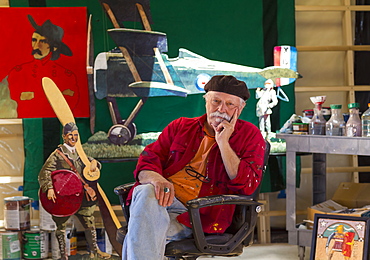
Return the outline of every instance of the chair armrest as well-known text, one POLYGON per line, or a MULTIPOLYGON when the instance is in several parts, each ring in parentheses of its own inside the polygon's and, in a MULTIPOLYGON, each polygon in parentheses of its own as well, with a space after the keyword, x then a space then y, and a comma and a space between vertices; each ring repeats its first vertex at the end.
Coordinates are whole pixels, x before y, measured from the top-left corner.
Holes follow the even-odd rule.
POLYGON ((129 211, 129 207, 126 207, 126 200, 130 191, 134 185, 134 183, 126 183, 128 184, 123 184, 114 188, 114 193, 119 196, 119 200, 127 223, 128 223, 130 214, 129 211))
POLYGON ((127 195, 131 189, 134 185, 134 183, 126 183, 128 184, 123 184, 114 188, 114 193, 119 196, 124 196, 125 194, 127 198, 127 195))
POLYGON ((252 196, 244 195, 213 195, 211 196, 210 196, 194 199, 187 202, 187 207, 195 209, 196 208, 200 208, 210 206, 221 205, 225 204, 246 205, 261 205, 263 204, 256 201, 254 201, 252 196))
POLYGON ((255 201, 252 196, 242 195, 214 195, 205 197, 194 199, 187 202, 187 206, 190 218, 195 243, 199 251, 211 254, 228 251, 232 251, 246 239, 249 234, 254 231, 255 223, 256 225, 257 215, 260 211, 262 203, 255 201), (225 243, 221 244, 213 244, 208 242, 203 231, 199 210, 204 207, 220 205, 224 204, 232 204, 245 206, 249 208, 245 221, 234 235, 225 243))

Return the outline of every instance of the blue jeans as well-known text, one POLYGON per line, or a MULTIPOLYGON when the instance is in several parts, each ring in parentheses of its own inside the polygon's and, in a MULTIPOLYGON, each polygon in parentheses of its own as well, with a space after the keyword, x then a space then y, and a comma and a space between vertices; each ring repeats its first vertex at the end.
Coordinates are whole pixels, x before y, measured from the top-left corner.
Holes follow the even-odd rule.
POLYGON ((130 218, 128 226, 128 232, 125 238, 122 251, 122 260, 160 260, 164 258, 165 245, 169 242, 183 239, 191 235, 191 229, 179 223, 176 219, 178 215, 186 211, 186 207, 179 201, 175 199, 172 205, 168 207, 163 207, 158 204, 158 201, 155 197, 154 186, 150 184, 146 184, 135 187, 130 208, 130 218))

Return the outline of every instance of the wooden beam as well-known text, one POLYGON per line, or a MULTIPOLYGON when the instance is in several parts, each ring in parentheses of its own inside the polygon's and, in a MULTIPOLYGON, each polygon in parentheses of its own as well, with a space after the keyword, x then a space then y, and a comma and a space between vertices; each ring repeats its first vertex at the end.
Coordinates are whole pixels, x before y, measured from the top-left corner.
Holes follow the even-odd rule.
MULTIPOLYGON (((284 216, 286 215, 286 211, 285 210, 282 210, 278 211, 261 211, 258 215, 258 217, 264 217, 269 216, 267 217, 278 216, 284 216)), ((307 210, 297 210, 296 213, 296 215, 307 215, 307 210)))
POLYGON ((370 11, 370 6, 368 5, 350 5, 346 6, 334 5, 296 5, 295 7, 295 11, 311 11, 316 12, 325 11, 323 12, 332 11, 348 11, 346 10, 353 11, 370 11))
MULTIPOLYGON (((370 172, 370 166, 350 166, 346 167, 327 167, 326 170, 327 173, 331 173, 348 172, 370 172)), ((312 172, 312 168, 301 168, 301 174, 311 174, 312 172)))
POLYGON ((347 91, 345 92, 352 91, 370 91, 370 86, 368 85, 357 85, 355 86, 295 86, 295 92, 321 92, 319 91, 326 92, 334 92, 347 91))
POLYGON ((7 183, 23 183, 24 178, 22 177, 24 176, 0 176, 0 183, 4 184, 7 183))
POLYGON ((370 51, 370 45, 339 45, 335 46, 296 46, 297 50, 301 52, 305 52, 328 51, 370 51))

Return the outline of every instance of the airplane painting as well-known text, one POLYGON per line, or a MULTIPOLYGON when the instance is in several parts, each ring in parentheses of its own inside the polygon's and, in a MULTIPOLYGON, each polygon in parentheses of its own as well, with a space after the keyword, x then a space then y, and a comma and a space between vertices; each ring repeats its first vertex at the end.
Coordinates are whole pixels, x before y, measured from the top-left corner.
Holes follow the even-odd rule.
MULTIPOLYGON (((114 51, 101 53, 96 57, 94 66, 95 82, 95 95, 99 100, 108 96, 114 97, 155 96, 168 96, 172 95, 185 96, 188 94, 204 93, 204 86, 213 75, 233 75, 240 80, 245 81, 249 89, 255 89, 262 86, 267 79, 272 79, 275 84, 282 78, 291 79, 283 82, 280 86, 288 85, 300 76, 294 68, 284 68, 280 66, 273 66, 262 69, 256 68, 224 62, 211 60, 185 49, 179 49, 179 56, 176 58, 170 58, 166 55, 162 53, 162 57, 173 80, 174 85, 183 89, 183 90, 167 88, 162 91, 155 90, 151 91, 139 90, 134 90, 136 84, 130 85, 134 80, 130 73, 128 66, 120 51, 114 51)), ((157 59, 153 57, 151 73, 146 72, 146 81, 159 82, 164 83, 166 82, 157 59)), ((149 57, 134 57, 134 62, 138 59, 137 63, 142 62, 149 57)), ((139 67, 139 71, 147 68, 147 63, 139 67)), ((285 46, 292 49, 292 53, 296 53, 295 47, 285 46)))
MULTIPOLYGON (((271 79, 278 87, 289 84, 301 76, 296 72, 296 48, 288 46, 275 51, 276 60, 282 60, 283 66, 275 66, 262 69, 211 60, 185 49, 180 49, 178 57, 170 58, 164 53, 168 51, 167 37, 165 33, 152 31, 149 0, 126 0, 117 6, 118 1, 108 0, 100 0, 101 4, 112 23, 114 28, 107 31, 118 48, 98 54, 94 62, 94 82, 89 87, 95 94, 96 98, 101 99, 106 98, 112 119, 113 124, 108 133, 108 139, 113 143, 119 145, 126 144, 136 136, 136 127, 133 121, 149 97, 168 96, 176 96, 185 97, 190 94, 204 93, 204 86, 213 75, 233 75, 240 80, 245 81, 249 89, 253 89, 263 86, 266 80, 271 79), (116 97, 140 97, 139 101, 126 120, 122 120, 116 102, 116 97), (144 30, 124 28, 123 21, 140 17, 144 30), (292 61, 287 63, 286 60, 292 61)), ((94 130, 94 125, 90 124, 91 129, 94 130)))

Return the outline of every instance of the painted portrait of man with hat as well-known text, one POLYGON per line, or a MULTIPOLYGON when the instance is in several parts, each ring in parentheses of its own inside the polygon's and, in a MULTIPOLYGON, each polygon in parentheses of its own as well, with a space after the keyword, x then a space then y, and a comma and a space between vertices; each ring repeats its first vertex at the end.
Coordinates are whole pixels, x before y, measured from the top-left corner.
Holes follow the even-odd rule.
POLYGON ((35 59, 41 59, 45 57, 51 52, 51 56, 50 60, 57 60, 61 54, 68 56, 72 56, 72 52, 66 44, 62 42, 62 39, 64 34, 64 30, 60 27, 54 24, 49 20, 45 21, 41 26, 37 24, 34 20, 31 15, 28 15, 28 18, 35 31, 32 36, 32 46, 33 48, 32 55, 34 55, 35 59))
POLYGON ((11 55, 4 52, 3 58, 8 62, 1 65, 4 74, 8 71, 7 75, 2 75, 4 84, 8 84, 10 98, 16 102, 18 118, 39 118, 56 117, 44 93, 42 86, 42 77, 49 77, 55 82, 63 94, 75 116, 80 117, 89 117, 89 108, 86 71, 86 27, 87 23, 86 14, 86 8, 68 9, 74 14, 73 19, 67 21, 63 18, 67 12, 67 8, 33 8, 23 8, 19 10, 9 10, 3 11, 10 23, 14 24, 14 29, 5 31, 4 36, 13 38, 14 46, 3 46, 4 49, 14 48, 18 50, 11 55), (18 17, 17 22, 13 17, 18 17))

